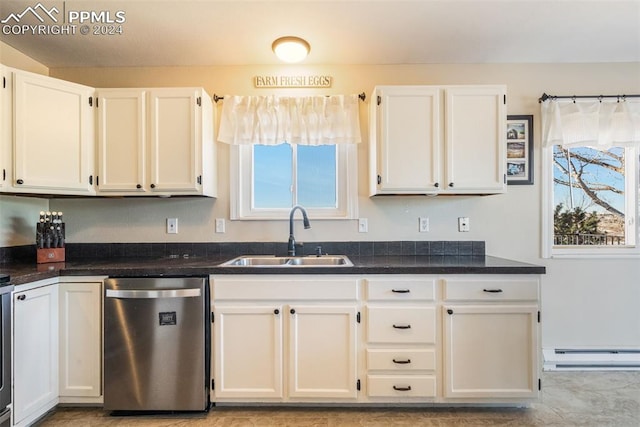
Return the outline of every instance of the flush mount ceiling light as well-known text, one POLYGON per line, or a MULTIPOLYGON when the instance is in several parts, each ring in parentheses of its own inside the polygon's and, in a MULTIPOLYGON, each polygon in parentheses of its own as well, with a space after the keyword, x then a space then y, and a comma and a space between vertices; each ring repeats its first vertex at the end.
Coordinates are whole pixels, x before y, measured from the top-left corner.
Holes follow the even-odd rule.
POLYGON ((278 58, 285 62, 293 63, 303 61, 310 51, 310 46, 308 42, 301 38, 293 36, 285 36, 287 37, 282 37, 275 40, 272 45, 272 49, 278 58))

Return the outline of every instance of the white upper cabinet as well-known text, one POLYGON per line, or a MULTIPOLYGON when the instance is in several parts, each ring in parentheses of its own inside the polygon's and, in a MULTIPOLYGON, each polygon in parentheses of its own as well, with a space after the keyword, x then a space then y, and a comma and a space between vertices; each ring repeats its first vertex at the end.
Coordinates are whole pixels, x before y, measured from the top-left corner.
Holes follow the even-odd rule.
POLYGON ((13 96, 14 140, 13 150, 14 166, 12 181, 15 191, 27 193, 56 194, 93 194, 94 146, 94 118, 92 109, 94 89, 89 87, 27 72, 15 71, 13 75, 14 92, 13 96))
POLYGON ((414 86, 379 87, 374 93, 372 101, 372 113, 370 117, 371 135, 370 155, 372 163, 371 194, 397 194, 434 192, 438 190, 440 170, 440 101, 440 89, 436 87, 414 86))
POLYGON ((164 89, 98 89, 98 192, 103 195, 195 195, 216 196, 215 148, 213 134, 213 109, 211 99, 202 88, 168 88, 164 89))
POLYGON ((459 194, 481 193, 486 194, 506 192, 506 177, 505 173, 506 159, 505 134, 506 136, 506 88, 502 86, 460 86, 445 89, 445 128, 446 186, 443 190, 459 194))
POLYGON ((11 105, 12 99, 12 74, 7 68, 0 65, 0 158, 0 191, 8 191, 11 187, 12 132, 12 109, 11 105))
POLYGON ((370 195, 393 194, 486 194, 501 193, 506 190, 504 132, 506 124, 506 86, 377 86, 373 91, 370 120, 370 195))
POLYGON ((146 113, 145 104, 145 91, 136 89, 110 90, 100 89, 97 94, 98 101, 97 176, 97 185, 100 193, 106 193, 143 192, 146 185, 145 168, 145 143, 146 139, 145 118, 146 113))
POLYGON ((178 89, 154 89, 149 92, 149 110, 150 123, 149 135, 150 147, 150 187, 154 193, 195 194, 215 195, 212 180, 215 174, 213 164, 214 157, 213 146, 213 110, 211 98, 201 89, 180 88, 178 89))

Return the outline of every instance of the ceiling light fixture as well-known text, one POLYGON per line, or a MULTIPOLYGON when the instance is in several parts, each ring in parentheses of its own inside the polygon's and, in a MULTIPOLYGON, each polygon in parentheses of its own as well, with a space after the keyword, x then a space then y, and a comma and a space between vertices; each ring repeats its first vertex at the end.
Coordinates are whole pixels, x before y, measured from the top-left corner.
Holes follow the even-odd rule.
POLYGON ((275 40, 272 45, 272 49, 276 56, 284 62, 295 63, 304 60, 310 51, 310 46, 308 42, 301 38, 293 36, 285 36, 275 40))

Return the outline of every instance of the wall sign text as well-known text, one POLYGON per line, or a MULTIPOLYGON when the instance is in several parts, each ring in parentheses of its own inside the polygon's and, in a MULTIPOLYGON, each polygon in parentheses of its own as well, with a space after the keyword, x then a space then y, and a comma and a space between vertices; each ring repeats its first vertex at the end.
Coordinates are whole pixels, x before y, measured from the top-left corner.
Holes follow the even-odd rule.
POLYGON ((332 77, 324 75, 297 75, 293 76, 279 75, 262 75, 254 77, 254 86, 257 88, 330 88, 332 84, 332 77))

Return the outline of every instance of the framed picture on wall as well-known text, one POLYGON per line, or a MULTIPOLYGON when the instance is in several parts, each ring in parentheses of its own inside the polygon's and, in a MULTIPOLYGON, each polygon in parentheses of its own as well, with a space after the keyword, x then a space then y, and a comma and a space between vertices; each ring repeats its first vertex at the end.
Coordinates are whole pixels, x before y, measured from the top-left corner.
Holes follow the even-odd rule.
POLYGON ((533 185, 533 115, 509 115, 507 118, 506 140, 507 148, 507 183, 510 185, 533 185))

